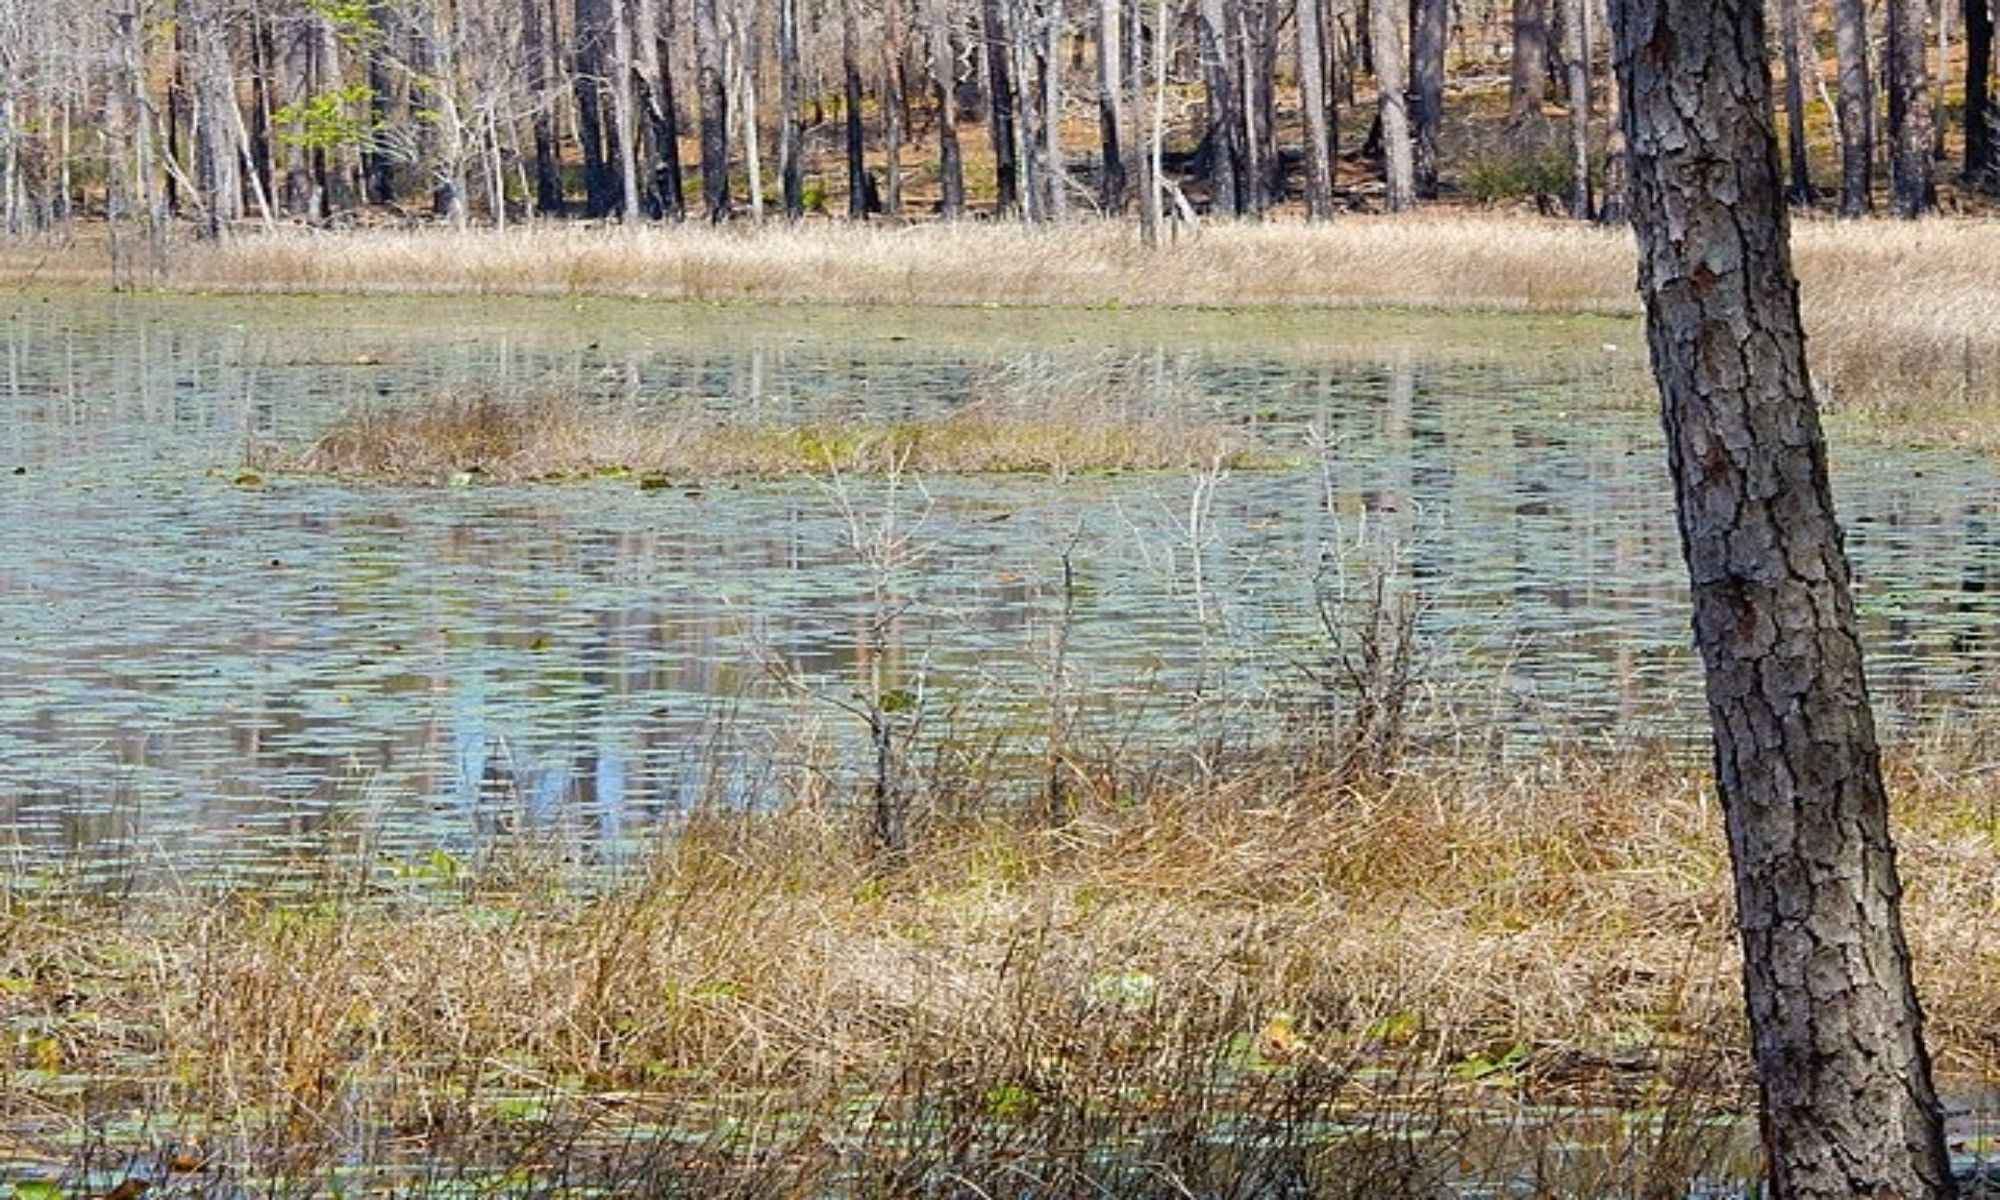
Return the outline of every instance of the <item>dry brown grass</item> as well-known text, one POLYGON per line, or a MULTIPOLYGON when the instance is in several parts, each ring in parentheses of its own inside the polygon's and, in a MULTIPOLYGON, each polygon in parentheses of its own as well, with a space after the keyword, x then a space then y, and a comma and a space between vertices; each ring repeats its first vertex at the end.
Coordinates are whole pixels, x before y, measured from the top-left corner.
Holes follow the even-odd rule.
MULTIPOLYGON (((1618 314, 1637 312, 1630 235, 1556 220, 1460 215, 1346 218, 1326 225, 1212 223, 1158 252, 1145 252, 1129 224, 1084 222, 1051 229, 981 224, 647 228, 635 231, 567 226, 509 232, 293 232, 176 249, 164 285, 173 289, 254 292, 600 295, 668 300, 847 305, 1422 307, 1435 309, 1618 314)), ((1816 373, 1832 408, 1868 416, 1888 436, 1990 446, 2000 399, 2000 266, 1990 252, 1996 222, 1971 219, 1906 223, 1805 220, 1795 227, 1795 245, 1816 373)), ((105 283, 107 257, 80 241, 68 248, 22 243, 0 249, 0 282, 105 283)))
POLYGON ((641 412, 554 392, 513 397, 479 389, 443 394, 410 404, 365 406, 346 413, 313 444, 297 452, 266 446, 253 448, 248 465, 254 470, 293 471, 353 478, 433 483, 483 480, 502 483, 635 476, 644 484, 736 477, 775 478, 801 474, 980 473, 1041 473, 1062 477, 1081 472, 1145 471, 1209 466, 1254 467, 1278 461, 1257 452, 1244 432, 1220 424, 1197 422, 1086 393, 1051 408, 1017 397, 976 402, 943 417, 897 421, 755 425, 687 412, 641 412))
MULTIPOLYGON (((185 895, 117 905, 16 890, 0 910, 0 1011, 17 1037, 0 1076, 10 1118, 68 1109, 61 1078, 95 1078, 112 1102, 209 1120, 223 1133, 255 1124, 295 1147, 328 1143, 365 1125, 421 1139, 506 1124, 507 1104, 524 1093, 626 1121, 662 1102, 692 1125, 715 1119, 725 1101, 819 1114, 912 1101, 962 1106, 974 1126, 1024 1128, 1055 1111, 1131 1112, 1133 1121, 1202 1121, 1315 1087, 1312 1112, 1380 1112, 1413 1102, 1412 1080, 1448 1080, 1469 1109, 1590 1092, 1622 1104, 1658 1105, 1664 1064, 1694 1047, 1740 1061, 1739 997, 1722 828, 1704 773, 1655 752, 1598 758, 1553 752, 1515 765, 1429 763, 1360 788, 1277 764, 1205 782, 1133 785, 1109 771, 1060 829, 1013 817, 930 819, 897 870, 872 864, 848 810, 810 791, 769 816, 700 817, 608 886, 532 854, 462 873, 455 862, 351 864, 309 895, 185 895)), ((2000 905, 2000 806, 1983 742, 1963 736, 1892 756, 1913 945, 1942 1067, 1991 1072, 2000 1062, 2000 947, 1983 935, 2000 905)))

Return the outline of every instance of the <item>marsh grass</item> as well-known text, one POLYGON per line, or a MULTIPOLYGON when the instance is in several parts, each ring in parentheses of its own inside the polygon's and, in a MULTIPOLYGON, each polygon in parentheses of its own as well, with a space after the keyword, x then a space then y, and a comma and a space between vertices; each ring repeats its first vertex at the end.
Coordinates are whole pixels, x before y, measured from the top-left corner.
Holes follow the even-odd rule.
POLYGON ((296 451, 262 444, 250 449, 250 468, 411 482, 514 482, 636 476, 643 486, 663 486, 670 480, 915 473, 1037 473, 1061 478, 1076 474, 1214 467, 1241 469, 1281 465, 1285 460, 1260 448, 1248 429, 1174 415, 1155 405, 1130 404, 1088 392, 1051 406, 1017 396, 975 401, 943 416, 760 425, 688 409, 638 409, 558 391, 512 393, 481 387, 443 393, 411 402, 362 406, 346 411, 312 444, 296 451))
MULTIPOLYGON (((0 894, 0 1006, 9 1035, 0 1080, 4 1126, 53 1162, 107 1114, 152 1114, 140 1145, 195 1139, 231 1171, 287 1172, 311 1185, 342 1161, 520 1172, 523 1189, 548 1177, 645 1176, 672 1194, 958 1195, 953 1180, 1124 1196, 1271 1194, 1286 1177, 1322 1196, 1365 1178, 1371 1195, 1432 1194, 1440 1177, 1593 1179, 1538 1194, 1685 1195, 1662 1181, 1731 1162, 1743 1077, 1737 974, 1721 823, 1703 772, 1661 749, 1595 755, 1551 749, 1519 762, 1416 759, 1366 778, 1277 750, 1201 775, 1109 762, 1079 772, 1064 824, 972 801, 920 816, 895 870, 870 857, 856 806, 808 788, 757 814, 698 814, 625 868, 586 867, 551 847, 515 843, 478 862, 355 854, 306 892, 281 896, 200 889, 109 902, 57 880, 0 894)), ((1989 736, 1959 732, 1904 747, 1890 758, 1913 940, 1937 1054, 1946 1070, 1991 1072, 2000 1061, 2000 949, 1979 934, 1999 899, 1989 736)))
MULTIPOLYGON (((1326 224, 1211 222, 1159 252, 1146 252, 1124 223, 1087 222, 1042 229, 980 223, 611 229, 571 226, 528 227, 504 234, 434 230, 282 233, 177 248, 164 287, 191 291, 628 297, 680 301, 797 304, 805 321, 815 306, 1305 307, 1628 315, 1638 311, 1633 243, 1628 233, 1555 220, 1457 213, 1396 217, 1353 217, 1326 224)), ((1973 218, 1909 223, 1807 219, 1795 221, 1793 242, 1816 377, 1825 405, 1882 437, 1994 448, 2000 399, 2000 270, 1989 251, 1996 223, 1973 218)), ((0 281, 19 287, 109 283, 108 258, 87 240, 0 245, 0 281)))

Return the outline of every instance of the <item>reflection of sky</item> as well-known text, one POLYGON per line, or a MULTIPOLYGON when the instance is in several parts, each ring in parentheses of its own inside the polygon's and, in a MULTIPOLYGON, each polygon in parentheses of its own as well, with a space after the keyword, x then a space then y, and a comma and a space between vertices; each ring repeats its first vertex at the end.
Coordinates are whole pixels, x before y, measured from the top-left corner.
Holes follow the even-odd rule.
MULTIPOLYGON (((1397 576, 1424 599, 1425 685, 1443 724, 1463 734, 1610 740, 1697 728, 1678 548, 1651 414, 1589 411, 1599 379, 1562 359, 1531 373, 1398 360, 1337 368, 1205 353, 1140 354, 1126 364, 1087 350, 1041 352, 1032 362, 959 360, 903 344, 850 353, 748 343, 664 350, 615 363, 466 344, 422 349, 423 367, 277 367, 246 330, 138 322, 64 328, 60 311, 0 329, 11 374, 0 378, 0 469, 0 529, 0 811, 26 843, 62 847, 118 840, 171 855, 244 855, 257 845, 308 850, 336 810, 379 827, 396 845, 469 848, 510 827, 560 828, 602 853, 699 803, 768 803, 776 771, 856 767, 859 727, 837 707, 879 670, 887 687, 923 683, 937 711, 981 715, 1018 740, 1040 727, 1062 594, 1060 548, 1075 538, 1075 620, 1065 649, 1070 686, 1101 733, 1173 745, 1201 723, 1254 720, 1258 703, 1297 694, 1328 651, 1312 602, 1314 585, 1359 595, 1387 545, 1399 546, 1397 576), (1186 478, 934 481, 917 536, 925 561, 878 578, 855 556, 837 498, 812 483, 651 494, 614 484, 527 490, 358 490, 301 481, 248 489, 229 482, 246 434, 303 437, 350 400, 507 371, 528 380, 564 370, 624 405, 739 407, 773 418, 947 406, 1053 372, 1090 373, 1204 416, 1257 421, 1303 459, 1307 424, 1332 448, 1326 466, 1226 478, 1202 508, 1186 478), (878 585, 903 612, 873 652, 865 635, 878 585), (801 701, 773 683, 782 662, 821 697, 801 701)), ((1994 488, 1984 465, 1949 455, 1901 454, 1838 464, 1878 693, 1893 708, 1983 701, 1990 683, 1994 488)), ((855 482, 845 501, 870 520, 885 511, 880 488, 855 482)))

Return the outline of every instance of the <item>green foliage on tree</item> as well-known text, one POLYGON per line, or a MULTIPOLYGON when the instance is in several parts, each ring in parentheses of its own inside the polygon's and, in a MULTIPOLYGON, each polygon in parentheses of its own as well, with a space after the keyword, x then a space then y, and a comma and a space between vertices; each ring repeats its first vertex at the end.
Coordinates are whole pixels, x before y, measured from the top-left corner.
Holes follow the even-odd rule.
MULTIPOLYGON (((272 114, 273 124, 279 129, 278 138, 286 144, 309 150, 323 150, 364 143, 372 135, 373 128, 367 116, 372 93, 366 82, 345 88, 321 93, 281 107, 272 114)), ((350 0, 334 0, 344 4, 350 0)))

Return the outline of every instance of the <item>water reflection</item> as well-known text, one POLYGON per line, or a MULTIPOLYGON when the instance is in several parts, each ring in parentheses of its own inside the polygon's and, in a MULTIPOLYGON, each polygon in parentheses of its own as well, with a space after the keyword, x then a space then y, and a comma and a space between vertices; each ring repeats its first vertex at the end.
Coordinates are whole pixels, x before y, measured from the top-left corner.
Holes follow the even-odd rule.
MULTIPOLYGON (((0 822, 23 861, 145 857, 217 869, 281 873, 357 826, 379 830, 394 848, 472 850, 507 828, 557 828, 605 856, 697 804, 756 804, 786 772, 837 770, 858 731, 838 707, 773 685, 783 673, 836 700, 882 669, 944 708, 998 715, 995 736, 1031 739, 1048 678, 1051 631, 1064 612, 1060 549, 1074 539, 1077 574, 1067 665, 1097 718, 1116 722, 1144 697, 1146 733, 1172 743, 1205 710, 1241 716, 1306 683, 1297 666, 1318 649, 1315 587, 1391 563, 1389 586, 1423 604, 1418 633, 1449 716, 1482 742, 1685 735, 1699 726, 1675 535, 1653 419, 1598 403, 1591 365, 1560 358, 1527 370, 1396 347, 1338 366, 1264 348, 1152 344, 1014 346, 815 340, 780 331, 610 346, 527 327, 476 338, 371 327, 364 335, 221 320, 191 301, 128 309, 96 302, 25 306, 0 328, 0 822), (781 420, 927 412, 1047 380, 1119 380, 1153 402, 1252 426, 1299 457, 1298 469, 1218 479, 939 480, 899 500, 922 556, 885 575, 854 550, 851 512, 875 520, 892 502, 879 485, 798 483, 649 493, 614 484, 523 490, 354 489, 301 480, 252 489, 231 483, 246 437, 304 439, 346 404, 459 382, 556 378, 621 406, 781 420), (869 633, 886 586, 900 614, 882 637, 869 633)), ((1842 462, 1839 477, 1879 692, 1892 714, 1986 701, 1992 676, 1996 489, 1983 463, 1941 452, 1842 462)))

